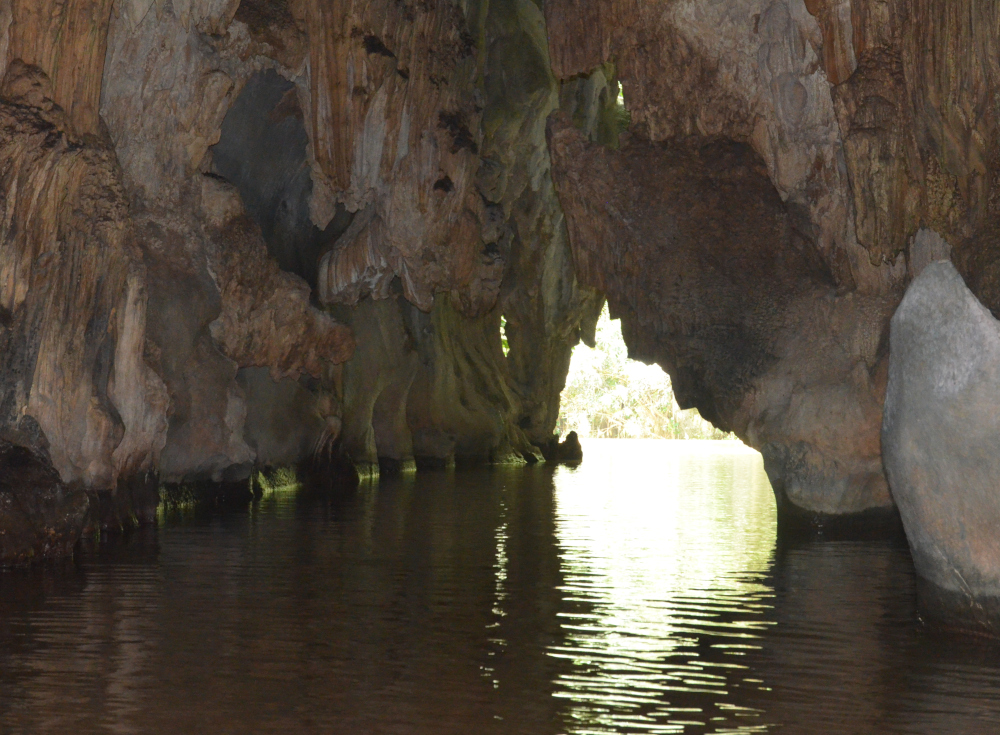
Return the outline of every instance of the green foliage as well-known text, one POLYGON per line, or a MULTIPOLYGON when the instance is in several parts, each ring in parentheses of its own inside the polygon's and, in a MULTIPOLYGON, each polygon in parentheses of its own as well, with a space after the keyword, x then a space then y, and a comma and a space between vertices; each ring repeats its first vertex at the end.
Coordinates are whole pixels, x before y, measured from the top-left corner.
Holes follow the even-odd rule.
POLYGON ((632 120, 631 115, 625 105, 623 92, 621 83, 619 81, 618 86, 619 93, 614 110, 616 127, 618 135, 624 134, 630 128, 632 120))
POLYGON ((673 395, 669 376, 656 365, 650 366, 629 360, 619 321, 611 321, 606 305, 597 326, 595 350, 581 344, 574 350, 566 386, 561 397, 561 409, 557 428, 562 435, 575 430, 581 437, 606 438, 733 439, 733 435, 722 432, 700 417, 696 409, 681 410, 673 395))
POLYGON ((504 316, 500 316, 500 327, 501 345, 505 358, 508 354, 510 349, 508 339, 506 333, 506 321, 504 316))

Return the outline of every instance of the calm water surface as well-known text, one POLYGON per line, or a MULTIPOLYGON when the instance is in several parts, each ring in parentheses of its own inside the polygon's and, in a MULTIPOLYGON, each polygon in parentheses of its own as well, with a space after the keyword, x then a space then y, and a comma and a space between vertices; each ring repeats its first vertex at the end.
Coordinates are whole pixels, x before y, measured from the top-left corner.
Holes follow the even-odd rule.
POLYGON ((777 544, 773 498, 758 456, 731 443, 590 441, 581 467, 440 472, 387 480, 338 499, 278 491, 243 512, 168 516, 157 530, 83 554, 76 564, 0 573, 0 733, 433 733, 545 735, 599 733, 1000 733, 1000 649, 981 640, 938 638, 923 629, 916 614, 913 569, 904 543, 894 542, 777 544))

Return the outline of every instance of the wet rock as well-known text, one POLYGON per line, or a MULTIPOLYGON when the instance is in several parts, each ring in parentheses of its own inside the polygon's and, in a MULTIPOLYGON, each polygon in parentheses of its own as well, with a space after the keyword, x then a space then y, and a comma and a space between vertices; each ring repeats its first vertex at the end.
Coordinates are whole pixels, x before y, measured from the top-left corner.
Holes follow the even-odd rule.
MULTIPOLYGON (((309 284, 281 267, 269 254, 260 222, 274 235, 274 218, 293 194, 300 195, 303 184, 283 180, 305 164, 294 123, 302 113, 293 90, 280 114, 270 102, 260 117, 292 121, 289 135, 273 135, 274 161, 292 163, 248 171, 262 177, 254 194, 234 172, 240 162, 222 155, 229 166, 213 167, 211 146, 220 140, 226 115, 240 98, 243 108, 260 103, 259 95, 238 96, 260 69, 256 53, 274 53, 287 63, 302 63, 305 37, 288 24, 286 14, 248 9, 244 21, 233 21, 239 2, 202 2, 142 14, 131 5, 111 19, 101 108, 121 164, 143 259, 150 273, 149 359, 169 388, 170 423, 159 469, 168 482, 245 479, 258 457, 246 440, 247 400, 236 378, 240 368, 268 368, 272 381, 295 380, 304 375, 321 378, 328 365, 344 362, 354 349, 351 331, 312 305, 309 284), (259 23, 274 21, 273 34, 263 33, 259 23), (219 168, 237 181, 225 181, 219 168), (249 201, 240 200, 240 183, 249 201)), ((253 110, 236 114, 236 122, 253 124, 253 110)), ((298 255, 284 251, 286 265, 298 255)), ((287 225, 294 232, 302 223, 298 220, 287 225)))
POLYGON ((35 559, 69 554, 80 537, 88 517, 90 503, 84 491, 66 486, 50 463, 28 449, 0 439, 0 565, 22 563, 35 559))
POLYGON ((242 368, 237 375, 237 382, 243 393, 247 409, 244 425, 244 439, 254 453, 257 467, 292 467, 313 457, 328 439, 331 432, 327 419, 331 412, 319 390, 310 390, 299 381, 285 378, 275 382, 267 368, 242 368))
POLYGON ((996 488, 1000 470, 1000 413, 997 409, 997 397, 1000 393, 1000 324, 970 291, 950 262, 932 262, 910 286, 891 323, 891 352, 882 439, 884 459, 892 491, 899 507, 918 574, 969 610, 987 609, 986 598, 1000 598, 1000 494, 996 488))
POLYGON ((563 388, 573 347, 593 333, 604 297, 577 279, 563 216, 552 178, 544 125, 550 112, 563 104, 572 111, 589 134, 603 143, 617 142, 617 127, 613 118, 617 100, 617 84, 610 69, 603 69, 575 82, 572 90, 564 90, 550 68, 542 15, 531 0, 491 3, 486 28, 492 40, 486 57, 487 103, 484 113, 483 163, 478 176, 478 187, 489 204, 488 211, 499 223, 484 229, 485 254, 506 262, 497 308, 503 320, 508 350, 500 370, 517 401, 513 422, 534 446, 546 445, 553 437, 563 388))
MULTIPOLYGON (((571 351, 600 311, 601 297, 577 281, 551 176, 545 133, 545 118, 560 102, 560 88, 549 67, 541 11, 529 0, 492 3, 465 16, 471 32, 490 40, 467 48, 483 69, 483 88, 471 93, 483 106, 469 117, 444 108, 435 123, 451 137, 451 146, 435 153, 443 162, 421 221, 405 227, 410 188, 430 185, 406 158, 387 159, 393 141, 405 133, 394 118, 386 118, 387 141, 375 181, 395 190, 390 201, 379 188, 323 260, 318 290, 321 298, 338 303, 357 301, 354 312, 333 311, 354 328, 359 340, 358 356, 344 367, 344 451, 371 466, 407 467, 411 457, 426 466, 460 462, 537 461, 537 446, 551 440, 571 351), (450 239, 438 240, 444 217, 464 190, 475 191, 477 202, 452 224, 450 239), (427 301, 425 295, 445 278, 453 284, 427 301), (508 354, 500 352, 500 319, 505 323, 508 354), (469 212, 477 217, 475 233, 463 228, 469 212), (423 247, 419 264, 406 254, 419 244, 423 247), (354 284, 333 294, 335 282, 354 284)), ((367 62, 375 66, 389 60, 386 49, 407 69, 421 48, 398 45, 394 29, 365 38, 367 62)), ((433 91, 408 116, 410 138, 444 99, 463 99, 464 61, 455 65, 450 91, 433 91)), ((397 78, 374 75, 392 110, 393 100, 413 100, 414 87, 400 87, 397 78)), ((438 20, 438 34, 450 34, 457 19, 445 13, 438 20)), ((361 169, 355 156, 352 183, 376 173, 374 168, 361 169)), ((346 109, 363 109, 366 100, 355 94, 346 109)), ((419 25, 429 19, 419 14, 412 22, 419 25)), ((418 150, 411 140, 406 155, 418 150)))
POLYGON ((407 418, 407 407, 418 359, 414 340, 404 319, 408 305, 398 292, 395 297, 377 301, 368 298, 353 307, 338 307, 335 312, 341 320, 366 338, 362 339, 354 356, 343 368, 343 392, 344 420, 338 451, 352 463, 361 477, 378 476, 380 463, 401 468, 412 467, 414 460, 413 440, 407 418))
POLYGON ((548 462, 565 463, 574 463, 582 461, 583 457, 583 450, 577 432, 570 431, 564 440, 560 442, 558 438, 554 439, 548 444, 543 447, 545 458, 548 462))
POLYGON ((318 293, 324 303, 353 304, 368 294, 384 299, 393 280, 398 278, 409 301, 429 311, 436 291, 457 291, 471 316, 490 309, 497 297, 503 263, 481 255, 485 205, 475 186, 481 141, 482 97, 475 83, 480 70, 475 29, 459 5, 451 3, 398 3, 393 0, 349 1, 333 6, 322 0, 306 0, 289 5, 309 30, 309 69, 303 109, 310 137, 314 191, 311 203, 313 221, 324 228, 334 215, 337 201, 357 215, 351 227, 333 244, 320 263, 318 293))
POLYGON ((474 320, 464 317, 448 297, 439 296, 430 315, 412 308, 409 313, 410 332, 414 337, 418 359, 418 368, 411 388, 407 411, 407 420, 413 437, 413 450, 417 459, 431 464, 455 461, 499 464, 537 462, 542 456, 516 422, 521 409, 518 396, 510 387, 499 334, 499 315, 496 311, 474 320))

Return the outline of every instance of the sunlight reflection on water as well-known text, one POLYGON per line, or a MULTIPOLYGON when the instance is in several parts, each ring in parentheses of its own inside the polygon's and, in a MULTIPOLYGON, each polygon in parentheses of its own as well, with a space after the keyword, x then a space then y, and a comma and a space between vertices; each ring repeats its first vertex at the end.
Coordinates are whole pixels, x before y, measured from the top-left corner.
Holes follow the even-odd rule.
POLYGON ((580 467, 496 467, 390 477, 346 493, 286 492, 270 494, 246 510, 175 513, 155 529, 85 551, 75 562, 0 572, 0 735, 55 733, 389 735, 548 735, 777 732, 786 735, 991 733, 1000 721, 1000 647, 983 640, 941 639, 922 628, 916 614, 913 568, 904 539, 845 542, 776 539, 774 500, 757 454, 737 444, 630 440, 585 441, 586 460, 580 467))
POLYGON ((773 593, 762 580, 772 562, 776 533, 774 500, 759 455, 736 442, 697 442, 588 440, 583 445, 590 467, 587 472, 562 467, 555 475, 556 531, 564 577, 563 594, 571 611, 560 613, 566 643, 549 648, 549 655, 573 662, 573 672, 559 676, 555 695, 571 702, 571 733, 648 732, 682 732, 686 726, 752 732, 764 725, 741 721, 758 713, 727 700, 731 686, 762 686, 739 660, 771 623, 755 613, 770 609, 773 593))

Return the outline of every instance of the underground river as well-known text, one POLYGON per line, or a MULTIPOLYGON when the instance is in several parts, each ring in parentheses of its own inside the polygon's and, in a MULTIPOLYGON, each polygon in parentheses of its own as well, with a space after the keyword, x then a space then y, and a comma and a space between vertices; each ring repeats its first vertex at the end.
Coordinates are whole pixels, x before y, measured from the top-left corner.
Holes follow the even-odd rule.
POLYGON ((163 511, 158 528, 81 551, 74 563, 0 572, 0 734, 39 733, 522 733, 529 735, 604 733, 982 733, 1000 722, 1000 648, 979 639, 944 639, 922 626, 916 608, 913 567, 904 541, 778 543, 773 497, 758 455, 733 442, 591 440, 582 465, 426 472, 379 482, 338 497, 277 489, 243 511, 201 512, 194 509, 163 511))

